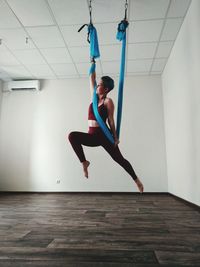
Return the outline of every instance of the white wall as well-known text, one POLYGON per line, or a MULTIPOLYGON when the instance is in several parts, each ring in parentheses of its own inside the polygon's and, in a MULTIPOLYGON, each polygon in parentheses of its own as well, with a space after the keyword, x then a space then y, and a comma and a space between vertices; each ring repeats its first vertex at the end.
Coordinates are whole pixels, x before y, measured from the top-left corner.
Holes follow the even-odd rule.
POLYGON ((198 205, 200 205, 200 119, 200 46, 200 36, 199 32, 200 24, 200 0, 193 0, 182 27, 162 77, 163 88, 166 142, 167 152, 167 161, 169 185, 169 192, 198 205))
MULTIPOLYGON (((68 133, 73 130, 87 131, 87 111, 90 100, 87 78, 79 80, 54 80, 44 81, 42 92, 21 92, 3 93, 2 114, 0 125, 0 190, 17 191, 132 191, 137 191, 135 184, 126 172, 111 159, 102 148, 85 148, 87 159, 91 161, 88 180, 84 178, 81 166, 67 139, 68 133), (55 182, 61 180, 60 185, 55 182)), ((126 78, 123 113, 120 149, 124 155, 133 165, 136 172, 143 180, 145 187, 145 191, 160 192, 167 192, 166 162, 165 155, 164 128, 161 82, 160 76, 126 78)), ((116 101, 117 85, 115 91, 110 94, 116 101)))
POLYGON ((0 81, 0 117, 1 115, 1 109, 2 95, 2 87, 3 83, 1 79, 0 81))

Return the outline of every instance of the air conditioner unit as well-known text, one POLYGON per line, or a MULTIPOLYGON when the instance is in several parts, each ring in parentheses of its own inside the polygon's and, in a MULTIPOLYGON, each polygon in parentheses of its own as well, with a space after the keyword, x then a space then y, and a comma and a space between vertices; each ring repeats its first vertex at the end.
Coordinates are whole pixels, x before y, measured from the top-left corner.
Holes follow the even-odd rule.
POLYGON ((4 84, 3 92, 4 91, 19 91, 24 90, 22 91, 31 90, 36 90, 36 91, 40 90, 40 81, 38 80, 20 80, 16 81, 11 81, 4 84))

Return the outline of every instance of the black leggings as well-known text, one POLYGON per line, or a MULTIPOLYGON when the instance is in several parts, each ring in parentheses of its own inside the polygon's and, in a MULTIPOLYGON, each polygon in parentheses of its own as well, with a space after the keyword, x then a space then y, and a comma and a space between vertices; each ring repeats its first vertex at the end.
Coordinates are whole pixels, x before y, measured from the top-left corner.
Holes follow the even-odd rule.
POLYGON ((115 147, 105 136, 99 127, 95 127, 92 131, 90 129, 89 133, 77 132, 71 132, 68 137, 69 140, 73 148, 81 163, 85 161, 86 160, 82 146, 82 145, 92 147, 102 146, 110 155, 113 159, 129 173, 131 177, 136 181, 137 177, 131 165, 122 155, 120 151, 118 146, 115 147))

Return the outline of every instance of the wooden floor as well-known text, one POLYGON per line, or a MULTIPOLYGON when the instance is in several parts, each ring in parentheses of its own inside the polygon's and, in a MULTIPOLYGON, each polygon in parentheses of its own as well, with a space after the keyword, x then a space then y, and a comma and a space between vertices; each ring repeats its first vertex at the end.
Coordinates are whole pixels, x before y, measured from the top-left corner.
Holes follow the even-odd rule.
POLYGON ((200 266, 200 210, 187 204, 168 194, 147 194, 105 193, 60 193, 56 194, 36 193, 0 193, 0 266, 6 267, 11 266, 17 267, 36 266, 47 267, 56 267, 61 266, 65 267, 80 266, 88 267, 93 266, 131 266, 135 267, 182 266, 200 266))

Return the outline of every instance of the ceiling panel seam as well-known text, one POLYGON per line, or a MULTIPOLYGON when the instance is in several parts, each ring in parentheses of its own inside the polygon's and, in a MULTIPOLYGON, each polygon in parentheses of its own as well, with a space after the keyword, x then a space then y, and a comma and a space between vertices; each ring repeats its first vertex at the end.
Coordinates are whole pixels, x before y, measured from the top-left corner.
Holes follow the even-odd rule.
POLYGON ((80 75, 75 63, 75 62, 70 52, 67 44, 61 30, 59 25, 58 24, 53 11, 49 4, 48 0, 45 0, 46 3, 52 17, 54 22, 58 29, 64 43, 67 50, 69 54, 75 69, 76 69, 76 71, 80 79, 80 75))
MULTIPOLYGON (((180 18, 184 20, 185 17, 188 11, 192 1, 191 0, 188 6, 187 10, 184 15, 183 17, 174 17, 176 18, 180 18)), ((172 50, 175 43, 175 40, 177 39, 173 40, 169 40, 169 41, 173 41, 173 44, 170 50, 170 54, 172 50)), ((182 25, 182 23, 176 35, 176 37, 176 39, 181 29, 182 25)), ((167 62, 166 62, 164 67, 162 71, 163 72, 165 68, 167 62)), ((173 17, 171 18, 169 19, 171 19, 175 18, 173 17)), ((168 56, 167 60, 169 58, 168 56)), ((173 0, 169 0, 171 1, 173 0)))
MULTIPOLYGON (((44 60, 48 66, 49 66, 53 73, 54 73, 55 77, 57 77, 57 76, 53 69, 48 63, 46 59, 43 55, 40 50, 37 46, 33 39, 31 37, 22 23, 18 17, 15 13, 14 11, 7 1, 8 0, 5 0, 6 3, 12 12, 13 14, 19 22, 21 26, 24 30, 26 32, 27 36, 34 44, 38 52, 39 52, 41 56, 44 60)), ((30 70, 29 71, 31 74, 30 70)))
MULTIPOLYGON (((15 58, 15 59, 21 64, 17 66, 23 66, 28 72, 29 73, 31 74, 29 75, 33 77, 31 78, 36 78, 36 76, 32 74, 32 73, 27 67, 27 66, 22 63, 15 55, 12 50, 8 47, 6 47, 8 46, 4 44, 4 45, 7 49, 15 58)), ((3 67, 6 67, 15 66, 17 65, 3 65, 3 67)), ((8 75, 10 76, 9 73, 8 75)))
POLYGON ((158 49, 162 35, 166 22, 167 15, 169 11, 171 4, 172 0, 170 0, 168 6, 167 10, 166 11, 164 19, 162 28, 160 34, 158 41, 157 46, 155 50, 151 66, 150 67, 149 74, 150 76, 155 60, 155 59, 158 49))

